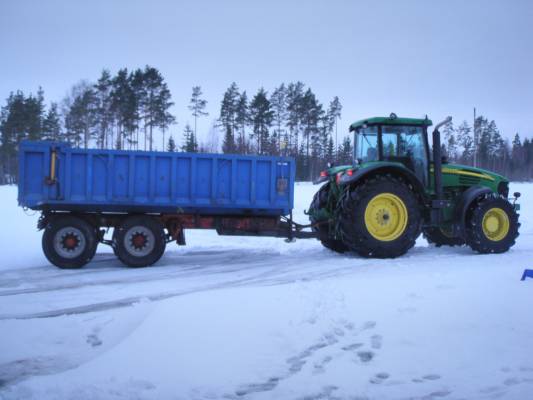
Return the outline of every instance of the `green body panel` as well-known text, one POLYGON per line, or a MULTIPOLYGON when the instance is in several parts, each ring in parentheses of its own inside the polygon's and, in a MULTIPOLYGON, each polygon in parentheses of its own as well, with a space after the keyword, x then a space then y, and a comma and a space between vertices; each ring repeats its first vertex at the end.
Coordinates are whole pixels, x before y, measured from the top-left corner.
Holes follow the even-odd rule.
POLYGON ((396 118, 386 117, 374 117, 370 118, 361 120, 355 122, 350 125, 350 130, 354 130, 365 125, 377 125, 375 124, 384 125, 406 125, 427 126, 432 126, 432 121, 428 119, 405 118, 401 118, 397 117, 396 118))

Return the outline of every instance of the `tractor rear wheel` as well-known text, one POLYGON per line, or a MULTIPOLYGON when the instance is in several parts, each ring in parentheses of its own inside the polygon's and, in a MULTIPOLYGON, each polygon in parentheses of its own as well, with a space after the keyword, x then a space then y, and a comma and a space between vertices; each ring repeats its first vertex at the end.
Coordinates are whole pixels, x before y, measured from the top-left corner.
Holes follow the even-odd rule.
MULTIPOLYGON (((323 246, 333 251, 341 253, 347 251, 347 247, 343 244, 341 240, 331 238, 329 234, 329 223, 324 223, 312 228, 314 232, 317 232, 319 240, 323 246)), ((310 205, 308 212, 310 216, 310 222, 313 224, 320 221, 316 216, 317 212, 321 209, 327 207, 328 198, 329 198, 330 183, 326 183, 316 192, 310 205)))
POLYGON ((476 202, 467 215, 466 228, 466 243, 475 251, 482 253, 502 253, 508 251, 515 243, 520 225, 518 221, 518 216, 512 204, 502 197, 492 195, 488 195, 476 202))
POLYGON ((449 246, 461 246, 465 244, 464 240, 458 237, 454 237, 448 233, 445 229, 437 227, 429 227, 423 229, 423 237, 427 240, 429 244, 433 244, 437 247, 440 247, 444 245, 449 246))
POLYGON ((418 200, 416 195, 410 187, 400 179, 389 175, 380 175, 365 181, 352 188, 347 189, 340 201, 340 211, 338 221, 338 227, 343 243, 350 249, 365 257, 390 258, 401 256, 414 246, 415 242, 421 231, 421 214, 418 200))

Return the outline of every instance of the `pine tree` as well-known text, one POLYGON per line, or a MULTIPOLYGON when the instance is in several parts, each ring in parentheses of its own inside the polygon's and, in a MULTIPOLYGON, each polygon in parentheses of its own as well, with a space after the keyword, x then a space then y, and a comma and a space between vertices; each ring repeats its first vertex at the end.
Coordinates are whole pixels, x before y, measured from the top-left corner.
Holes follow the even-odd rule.
POLYGON ((473 159, 473 153, 474 149, 473 144, 473 138, 471 134, 471 128, 466 121, 463 121, 461 125, 457 129, 457 140, 459 145, 462 149, 462 152, 460 158, 461 163, 468 165, 472 163, 473 159))
POLYGON ((457 141, 455 135, 455 129, 451 121, 444 126, 443 131, 444 139, 443 144, 445 144, 446 149, 446 153, 442 153, 447 155, 449 160, 454 162, 457 158, 457 141))
POLYGON ((277 88, 275 89, 270 97, 270 101, 273 113, 273 125, 275 128, 273 132, 273 146, 279 154, 282 149, 286 149, 288 140, 285 130, 281 128, 285 125, 287 114, 287 92, 284 84, 282 84, 277 88))
POLYGON ((69 141, 77 146, 83 145, 84 148, 88 148, 90 139, 95 135, 96 129, 96 117, 97 109, 96 100, 93 89, 89 87, 76 96, 67 113, 65 120, 65 124, 67 131, 67 135, 66 136, 69 141))
POLYGON ((143 150, 147 150, 147 124, 146 126, 147 114, 148 94, 146 86, 144 71, 139 68, 132 72, 131 72, 128 78, 135 101, 136 110, 135 117, 135 130, 132 134, 132 138, 131 143, 135 149, 139 149, 141 141, 144 143, 143 150), (141 125, 143 125, 143 140, 141 140, 140 135, 141 125))
POLYGON ((17 154, 16 149, 19 142, 27 137, 26 110, 25 96, 22 91, 17 91, 15 94, 11 93, 7 100, 6 106, 2 107, 0 114, 1 149, 2 163, 2 167, 0 179, 0 183, 12 183, 16 182, 17 170, 17 154))
POLYGON ((235 117, 235 122, 238 130, 237 149, 236 149, 238 154, 246 154, 248 151, 246 139, 246 127, 249 123, 250 118, 249 115, 249 111, 247 94, 245 90, 239 97, 236 104, 235 117))
POLYGON ((110 135, 113 124, 112 99, 111 94, 112 88, 111 75, 109 71, 104 69, 102 72, 100 77, 94 87, 94 91, 96 106, 96 127, 97 147, 101 148, 105 148, 109 146, 108 137, 110 135))
POLYGON ((224 94, 220 109, 219 122, 224 131, 224 137, 222 149, 224 153, 235 153, 237 148, 235 141, 236 115, 238 100, 240 96, 237 85, 234 81, 224 94))
POLYGON ((341 148, 339 150, 339 156, 340 154, 339 163, 342 164, 351 164, 353 160, 353 147, 351 141, 350 136, 346 136, 343 141, 341 148))
POLYGON ((167 151, 170 152, 175 152, 176 148, 176 145, 174 140, 171 134, 168 139, 167 147, 167 151))
POLYGON ((183 151, 188 152, 194 152, 192 153, 198 152, 198 145, 194 131, 193 131, 188 123, 187 123, 184 129, 183 134, 183 144, 181 148, 183 151))
POLYGON ((143 111, 144 127, 148 135, 148 148, 152 152, 154 139, 153 133, 155 128, 160 128, 163 132, 163 145, 165 144, 164 133, 169 126, 175 122, 175 117, 169 111, 170 107, 174 104, 171 100, 171 94, 168 87, 159 71, 154 67, 146 66, 142 73, 143 77, 143 87, 144 95, 140 107, 143 111))
POLYGON ((261 87, 258 92, 251 101, 250 108, 250 118, 253 128, 253 136, 257 143, 257 154, 267 154, 272 150, 268 147, 270 142, 269 135, 269 129, 272 124, 274 116, 268 96, 267 92, 261 87))
POLYGON ((207 105, 207 101, 201 98, 202 94, 201 87, 199 86, 194 86, 192 89, 192 96, 190 100, 190 103, 188 107, 191 112, 192 110, 192 115, 194 118, 194 133, 197 137, 197 118, 202 116, 206 116, 209 114, 204 111, 207 105))
POLYGON ((51 103, 50 107, 43 121, 42 136, 43 140, 51 140, 56 141, 61 139, 62 135, 61 126, 61 122, 57 103, 51 103))
POLYGON ((337 123, 340 118, 341 118, 342 106, 338 97, 336 95, 331 102, 330 102, 327 115, 329 116, 331 125, 334 126, 335 136, 335 148, 338 148, 338 132, 337 123))
POLYGON ((37 140, 41 139, 45 108, 44 103, 44 92, 40 86, 37 93, 37 96, 33 96, 31 93, 25 100, 25 105, 27 132, 27 138, 30 140, 37 140))
MULTIPOLYGON (((314 93, 308 88, 302 99, 302 106, 301 121, 303 136, 306 142, 306 158, 305 165, 309 176, 308 177, 309 179, 312 172, 309 168, 310 166, 311 144, 313 147, 317 147, 318 131, 318 124, 323 112, 322 107, 318 102, 314 93)), ((312 152, 316 154, 316 151, 312 152)))
POLYGON ((113 111, 117 125, 117 134, 115 146, 118 150, 125 148, 123 144, 124 140, 131 145, 134 142, 133 135, 137 127, 137 123, 139 119, 137 98, 132 86, 132 80, 126 68, 118 71, 117 75, 112 80, 111 103, 111 110, 113 111))
POLYGON ((289 131, 288 146, 290 155, 295 156, 297 155, 299 149, 298 140, 300 123, 302 119, 302 104, 304 85, 301 81, 294 83, 287 84, 287 95, 286 99, 287 103, 287 126, 289 131))

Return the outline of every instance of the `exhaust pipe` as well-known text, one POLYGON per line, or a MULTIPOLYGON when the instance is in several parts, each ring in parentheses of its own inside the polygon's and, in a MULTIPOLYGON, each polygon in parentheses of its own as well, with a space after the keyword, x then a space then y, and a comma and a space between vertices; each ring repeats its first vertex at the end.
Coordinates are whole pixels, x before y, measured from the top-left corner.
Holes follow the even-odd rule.
POLYGON ((452 117, 449 115, 446 119, 436 125, 433 131, 432 137, 433 139, 433 150, 434 172, 434 183, 436 198, 438 201, 443 200, 442 173, 442 163, 441 144, 439 128, 447 124, 452 121, 452 117))

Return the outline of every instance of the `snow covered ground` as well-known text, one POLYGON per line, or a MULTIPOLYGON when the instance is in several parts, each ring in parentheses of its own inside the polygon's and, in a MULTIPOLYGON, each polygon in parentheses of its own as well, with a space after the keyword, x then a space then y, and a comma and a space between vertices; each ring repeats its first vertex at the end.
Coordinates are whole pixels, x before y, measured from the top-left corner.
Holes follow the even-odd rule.
MULTIPOLYGON (((123 267, 103 245, 92 263, 77 271, 62 271, 48 264, 40 249, 41 234, 35 228, 38 215, 28 216, 16 205, 16 187, 1 187, 0 274, 0 398, 5 399, 454 399, 533 399, 533 280, 519 281, 524 268, 533 268, 533 184, 511 184, 511 191, 522 191, 521 232, 517 245, 506 255, 476 255, 467 248, 432 248, 422 238, 408 255, 395 260, 371 260, 331 253, 314 240, 301 240, 288 244, 281 239, 221 237, 210 231, 187 231, 187 247, 169 246, 163 259, 154 268, 130 269, 123 267)), ((304 211, 317 187, 299 183, 296 192, 296 219, 305 223, 304 211)))

